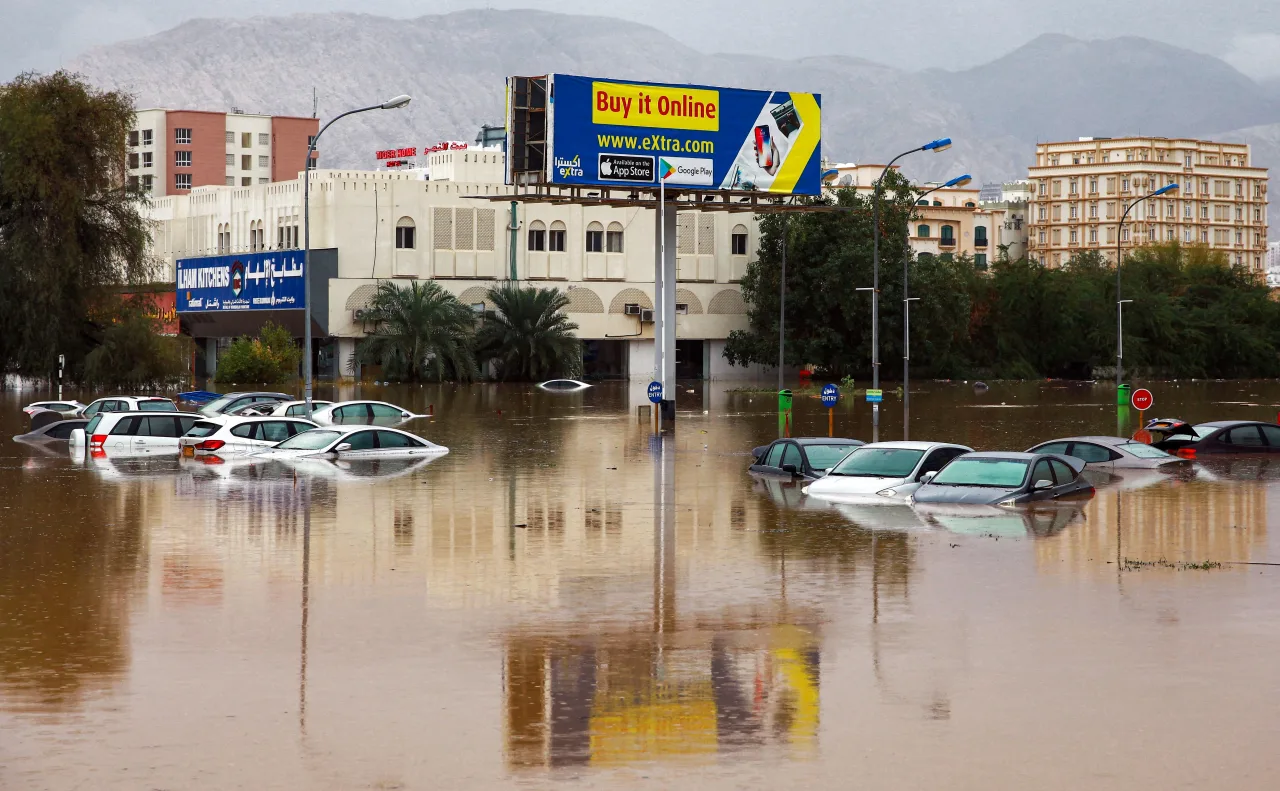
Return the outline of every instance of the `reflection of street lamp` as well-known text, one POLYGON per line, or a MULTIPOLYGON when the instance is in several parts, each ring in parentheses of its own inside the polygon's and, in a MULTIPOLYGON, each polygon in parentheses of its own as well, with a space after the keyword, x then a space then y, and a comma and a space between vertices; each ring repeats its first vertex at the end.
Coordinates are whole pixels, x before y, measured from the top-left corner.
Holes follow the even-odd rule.
POLYGON ((903 417, 904 421, 903 430, 903 438, 905 442, 909 437, 909 395, 907 375, 909 368, 909 345, 910 341, 909 316, 910 302, 919 301, 919 297, 908 297, 904 300, 904 352, 903 417))
POLYGON ((1129 211, 1143 201, 1179 189, 1178 183, 1172 183, 1154 191, 1136 200, 1125 209, 1120 219, 1117 231, 1116 279, 1117 289, 1116 295, 1118 310, 1117 364, 1116 379, 1118 390, 1122 382, 1122 320, 1120 310, 1123 302, 1132 300, 1121 300, 1121 274, 1122 252, 1123 226, 1129 211))
MULTIPOLYGON (((909 391, 909 354, 907 350, 909 346, 909 324, 906 318, 910 300, 909 293, 909 274, 910 254, 903 260, 904 325, 904 376, 903 381, 904 441, 908 435, 909 391)), ((945 183, 921 193, 917 201, 923 200, 927 195, 942 189, 963 186, 969 183, 972 179, 971 175, 965 174, 954 178, 945 183)))
POLYGON ((311 299, 310 290, 311 275, 309 267, 309 178, 312 167, 312 161, 319 138, 333 123, 347 116, 372 110, 402 108, 412 100, 409 95, 400 95, 380 104, 347 111, 336 116, 322 127, 309 143, 304 172, 304 238, 303 259, 304 303, 304 395, 306 406, 306 413, 310 417, 312 413, 312 354, 311 299))
MULTIPOLYGON (((872 341, 873 389, 879 389, 880 369, 878 327, 879 261, 880 216, 880 193, 883 179, 896 161, 909 154, 921 151, 941 151, 951 147, 951 138, 941 138, 904 152, 894 157, 884 169, 874 185, 873 196, 873 214, 874 218, 873 239, 873 276, 872 299, 872 322, 873 326, 872 341)), ((879 403, 873 403, 873 441, 878 441, 879 411, 879 403)))

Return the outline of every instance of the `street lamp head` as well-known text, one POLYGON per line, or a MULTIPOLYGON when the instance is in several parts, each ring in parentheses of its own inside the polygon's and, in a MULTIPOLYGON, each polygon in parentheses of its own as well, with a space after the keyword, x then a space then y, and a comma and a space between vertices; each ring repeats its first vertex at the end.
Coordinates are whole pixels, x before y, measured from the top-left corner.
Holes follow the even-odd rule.
POLYGON ((381 104, 379 109, 397 109, 405 106, 410 103, 411 97, 407 95, 399 95, 381 104))
POLYGON ((952 143, 951 138, 942 138, 930 142, 922 146, 920 150, 938 152, 951 147, 952 143))
POLYGON ((1165 194, 1169 192, 1174 191, 1179 189, 1179 184, 1173 183, 1159 189, 1154 192, 1152 196, 1157 196, 1165 194))
POLYGON ((962 186, 966 185, 972 181, 972 176, 968 174, 965 174, 952 179, 944 184, 943 188, 962 186))

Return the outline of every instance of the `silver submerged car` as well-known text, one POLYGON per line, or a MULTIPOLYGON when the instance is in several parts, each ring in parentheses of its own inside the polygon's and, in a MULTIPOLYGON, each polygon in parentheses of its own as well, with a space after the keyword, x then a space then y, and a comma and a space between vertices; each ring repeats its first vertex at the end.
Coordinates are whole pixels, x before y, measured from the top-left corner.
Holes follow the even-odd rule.
POLYGON ((1079 436, 1051 440, 1027 449, 1028 453, 1058 454, 1079 459, 1091 468, 1118 469, 1161 469, 1172 472, 1190 465, 1190 460, 1180 458, 1158 448, 1130 439, 1108 436, 1079 436))

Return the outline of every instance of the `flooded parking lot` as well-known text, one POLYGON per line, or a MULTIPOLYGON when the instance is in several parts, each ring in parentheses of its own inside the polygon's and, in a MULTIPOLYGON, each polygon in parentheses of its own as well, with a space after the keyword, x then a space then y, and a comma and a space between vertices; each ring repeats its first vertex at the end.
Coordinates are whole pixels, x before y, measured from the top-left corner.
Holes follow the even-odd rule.
MULTIPOLYGON (((12 443, 31 393, 0 393, 0 774, 0 788, 538 788, 569 780, 579 787, 1228 788, 1270 788, 1275 782, 1280 684, 1280 551, 1280 454, 1202 461, 1189 474, 1101 473, 1092 499, 973 514, 922 513, 903 506, 832 506, 804 497, 798 484, 748 475, 749 449, 776 437, 775 396, 726 393, 718 383, 680 393, 677 431, 658 438, 636 408, 647 402, 640 382, 559 395, 519 385, 363 388, 359 394, 435 414, 404 427, 451 449, 447 457, 381 462, 221 463, 175 457, 71 459, 64 446, 46 450, 12 443)), ((913 394, 911 437, 1017 451, 1053 437, 1134 431, 1137 414, 1117 416, 1114 388, 1062 383, 996 384, 981 394, 964 383, 929 383, 913 394)), ((1159 416, 1275 419, 1280 387, 1270 382, 1153 384, 1159 416)), ((870 440, 868 406, 849 399, 836 409, 836 434, 870 440)), ((826 434, 827 414, 815 398, 797 398, 795 434, 826 434)), ((887 398, 880 439, 901 438, 900 402, 887 398)))

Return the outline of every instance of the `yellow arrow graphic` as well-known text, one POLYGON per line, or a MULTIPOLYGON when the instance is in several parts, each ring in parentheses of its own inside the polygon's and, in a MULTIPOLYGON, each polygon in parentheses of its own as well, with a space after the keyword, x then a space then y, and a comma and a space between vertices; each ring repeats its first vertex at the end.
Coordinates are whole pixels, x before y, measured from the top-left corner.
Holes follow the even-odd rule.
POLYGON ((792 93, 791 98, 801 121, 800 131, 768 191, 772 192, 789 193, 793 192, 798 181, 820 142, 821 132, 821 110, 812 93, 792 93))

